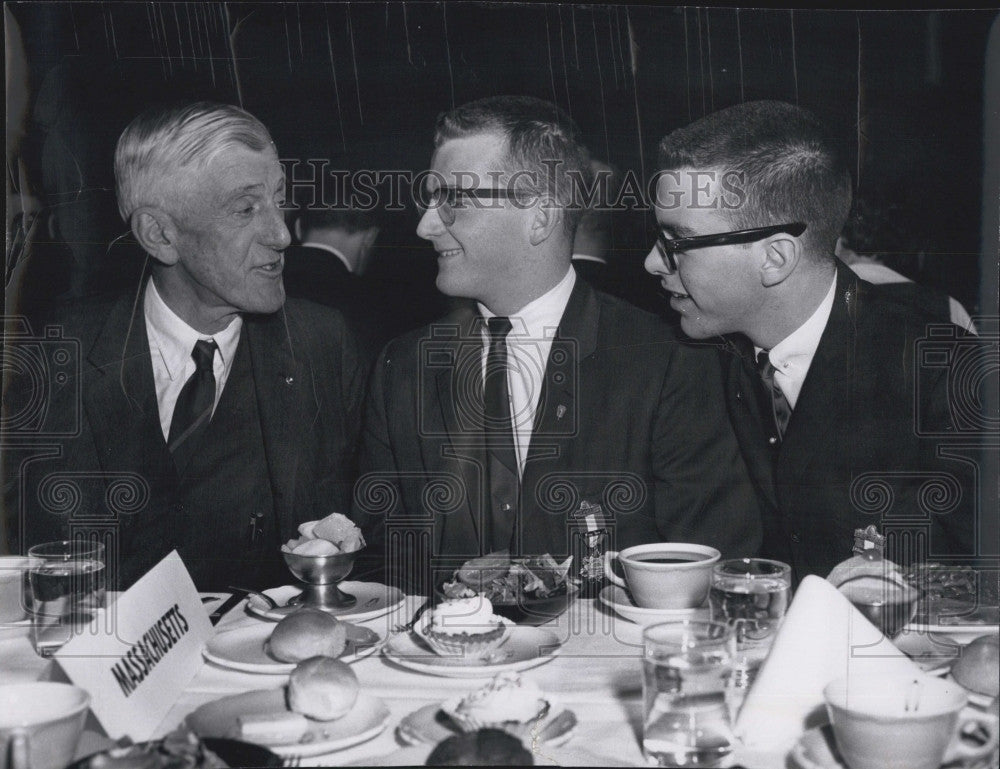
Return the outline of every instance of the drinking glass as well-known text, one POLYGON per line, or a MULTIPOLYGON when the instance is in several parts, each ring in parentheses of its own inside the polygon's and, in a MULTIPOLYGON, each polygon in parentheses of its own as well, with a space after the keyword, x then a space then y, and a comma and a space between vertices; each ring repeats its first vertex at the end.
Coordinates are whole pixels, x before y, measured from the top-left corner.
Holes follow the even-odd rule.
POLYGON ((648 626, 643 633, 643 752, 650 764, 661 766, 718 767, 731 753, 735 740, 732 729, 732 668, 735 652, 735 639, 731 628, 722 623, 690 620, 680 620, 648 626))
POLYGON ((746 694, 770 649, 788 607, 791 591, 791 571, 788 565, 778 561, 755 558, 742 558, 720 562, 713 568, 712 583, 709 594, 712 621, 727 623, 734 630, 737 648, 734 670, 734 687, 746 694))
POLYGON ((32 625, 32 641, 36 652, 43 657, 49 657, 71 639, 75 633, 88 626, 98 610, 106 606, 106 589, 104 544, 82 540, 43 543, 30 548, 28 554, 33 561, 28 575, 33 598, 32 625))

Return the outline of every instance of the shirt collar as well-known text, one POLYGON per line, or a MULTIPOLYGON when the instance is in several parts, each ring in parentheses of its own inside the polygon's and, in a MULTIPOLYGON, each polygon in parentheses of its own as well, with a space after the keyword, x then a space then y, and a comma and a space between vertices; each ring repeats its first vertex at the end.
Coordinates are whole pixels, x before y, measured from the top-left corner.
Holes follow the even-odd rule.
POLYGON ((201 339, 211 339, 215 341, 226 372, 230 369, 234 358, 242 326, 242 318, 237 315, 225 329, 211 336, 202 334, 191 327, 171 310, 158 293, 153 280, 148 280, 144 298, 144 314, 152 351, 159 354, 171 381, 183 375, 184 370, 196 342, 201 339))
POLYGON ((580 253, 574 253, 572 256, 572 261, 591 261, 603 264, 607 264, 607 260, 602 256, 580 253))
POLYGON ((345 266, 349 272, 353 273, 353 268, 346 256, 340 250, 333 246, 324 243, 312 241, 306 241, 301 244, 304 247, 308 247, 326 251, 337 257, 345 266))
MULTIPOLYGON (((768 359, 778 372, 790 365, 799 365, 807 367, 814 356, 832 310, 836 289, 836 272, 824 298, 810 317, 797 329, 770 350, 768 359)), ((754 348, 759 353, 762 348, 754 348)))
MULTIPOLYGON (((571 266, 564 277, 550 290, 511 315, 512 328, 511 335, 533 339, 553 338, 576 282, 576 272, 571 266)), ((484 318, 490 318, 496 316, 481 303, 477 303, 479 310, 484 318)))

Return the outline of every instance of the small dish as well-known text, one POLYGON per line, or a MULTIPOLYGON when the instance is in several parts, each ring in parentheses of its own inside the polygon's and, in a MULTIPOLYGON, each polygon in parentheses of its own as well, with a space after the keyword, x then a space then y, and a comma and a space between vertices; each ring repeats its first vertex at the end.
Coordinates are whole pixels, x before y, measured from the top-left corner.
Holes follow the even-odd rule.
POLYGON ((641 626, 645 626, 667 621, 703 617, 707 617, 709 610, 705 607, 682 609, 655 609, 638 607, 625 589, 614 585, 608 585, 600 591, 598 599, 606 606, 624 618, 641 626))
MULTIPOLYGON (((386 728, 390 717, 389 709, 383 701, 362 691, 352 710, 341 718, 327 722, 308 719, 308 729, 297 744, 264 744, 268 749, 280 756, 306 757, 320 755, 349 747, 374 738, 386 728)), ((239 716, 287 712, 285 688, 252 691, 221 698, 200 707, 187 717, 187 725, 201 738, 217 737, 228 738, 238 737, 240 733, 239 716)))
POLYGON ((947 673, 954 661, 958 658, 962 645, 949 637, 936 634, 917 632, 907 629, 893 640, 893 644, 906 655, 925 673, 932 675, 942 675, 947 673))
MULTIPOLYGON (((214 753, 229 766, 280 767, 284 765, 282 759, 274 752, 263 746, 232 739, 214 738, 202 739, 204 746, 214 753)), ((114 765, 115 761, 125 762, 141 751, 149 751, 159 745, 163 740, 155 740, 125 747, 115 747, 95 753, 74 762, 66 769, 89 769, 92 761, 99 759, 97 763, 101 765, 114 765)), ((137 763, 142 758, 136 758, 137 763)))
MULTIPOLYGON (((205 659, 222 667, 243 672, 287 675, 295 669, 296 664, 278 661, 268 654, 267 641, 276 626, 269 624, 255 624, 218 633, 210 640, 203 651, 205 659)), ((383 636, 371 629, 357 626, 350 623, 344 623, 347 627, 347 646, 338 659, 346 663, 351 663, 375 652, 384 640, 383 636)))
MULTIPOLYGON (((435 744, 448 737, 462 733, 461 729, 442 709, 443 702, 422 707, 403 718, 397 728, 397 735, 404 743, 412 745, 426 743, 435 744)), ((561 745, 571 738, 577 726, 577 719, 573 711, 559 706, 550 707, 548 714, 534 725, 524 725, 524 734, 514 734, 530 749, 534 738, 548 747, 561 745)), ((555 705, 550 699, 550 705, 555 705)))
MULTIPOLYGON (((358 599, 352 607, 330 613, 339 618, 348 618, 354 621, 362 621, 379 617, 395 609, 405 601, 405 594, 397 588, 375 582, 365 582, 348 581, 339 583, 340 590, 358 599)), ((302 594, 302 588, 295 586, 287 585, 262 591, 260 591, 278 604, 276 608, 269 607, 260 598, 251 596, 247 599, 246 608, 247 612, 256 617, 273 621, 279 621, 300 607, 299 603, 288 605, 291 600, 302 594)))
POLYGON ((422 673, 446 677, 488 679, 502 672, 526 670, 549 662, 558 654, 561 643, 560 638, 550 631, 535 626, 510 626, 510 630, 503 645, 487 659, 473 659, 441 656, 432 650, 414 632, 393 634, 383 647, 383 652, 389 660, 407 669, 422 673))

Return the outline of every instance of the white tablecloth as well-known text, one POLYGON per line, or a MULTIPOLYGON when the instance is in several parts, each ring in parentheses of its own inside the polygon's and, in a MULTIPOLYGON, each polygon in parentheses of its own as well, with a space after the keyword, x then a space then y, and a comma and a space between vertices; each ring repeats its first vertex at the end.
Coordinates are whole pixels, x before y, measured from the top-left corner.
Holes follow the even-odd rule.
MULTIPOLYGON (((615 763, 643 765, 640 743, 641 725, 641 629, 587 600, 576 600, 558 621, 544 625, 564 642, 554 660, 522 673, 573 711, 579 720, 576 732, 564 749, 578 757, 581 748, 594 757, 596 765, 615 763)), ((438 677, 405 670, 378 653, 352 664, 364 690, 384 700, 392 715, 387 730, 372 741, 334 753, 301 760, 303 766, 339 765, 385 757, 401 750, 404 744, 395 737, 395 727, 403 717, 420 707, 474 690, 489 678, 479 680, 438 677)), ((157 729, 157 737, 177 727, 192 710, 223 695, 284 685, 288 675, 262 675, 231 671, 207 662, 157 729)), ((407 621, 422 600, 411 596, 402 607, 385 616, 358 623, 384 634, 395 624, 407 621)), ((217 633, 262 621, 247 615, 241 603, 219 622, 217 633)))

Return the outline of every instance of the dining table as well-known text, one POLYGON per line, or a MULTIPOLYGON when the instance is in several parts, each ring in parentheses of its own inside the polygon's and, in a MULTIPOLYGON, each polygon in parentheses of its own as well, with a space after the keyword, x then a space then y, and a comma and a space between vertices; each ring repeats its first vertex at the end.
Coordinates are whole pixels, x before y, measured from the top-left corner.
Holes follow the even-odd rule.
MULTIPOLYGON (((554 748, 545 743, 531 745, 536 765, 611 766, 646 766, 642 750, 642 627, 618 615, 596 598, 573 598, 564 613, 540 626, 557 640, 542 652, 539 664, 520 671, 520 675, 533 681, 557 707, 571 711, 577 723, 567 739, 554 748)), ((367 766, 410 765, 423 763, 433 744, 411 745, 398 726, 416 711, 471 692, 487 683, 494 674, 485 668, 482 676, 450 677, 407 668, 379 649, 351 663, 362 692, 382 700, 389 712, 383 731, 362 743, 318 755, 290 755, 285 766, 367 766)), ((150 737, 160 738, 181 725, 200 707, 224 697, 250 691, 279 689, 288 683, 288 674, 239 671, 205 659, 150 737)), ((0 683, 60 678, 53 662, 35 656, 28 634, 0 630, 0 683)), ((426 601, 426 597, 407 595, 382 615, 355 622, 379 635, 379 647, 385 647, 426 601)), ((276 623, 248 611, 248 599, 241 600, 220 617, 214 629, 216 638, 276 623)), ((786 769, 786 754, 735 750, 727 765, 756 769, 786 769)), ((112 745, 91 720, 76 753, 81 757, 112 745)), ((211 612, 230 596, 223 594, 204 595, 206 611, 211 612)), ((691 611, 694 618, 708 619, 707 607, 691 611)))

